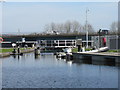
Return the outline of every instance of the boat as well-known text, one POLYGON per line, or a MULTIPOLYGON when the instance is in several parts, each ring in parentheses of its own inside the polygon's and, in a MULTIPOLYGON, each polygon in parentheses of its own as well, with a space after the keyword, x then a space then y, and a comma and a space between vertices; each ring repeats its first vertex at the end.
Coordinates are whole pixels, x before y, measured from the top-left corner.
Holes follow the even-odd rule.
POLYGON ((72 49, 70 48, 66 48, 62 50, 66 53, 71 53, 72 51, 72 49))
POLYGON ((59 58, 66 58, 66 53, 62 52, 60 52, 56 54, 56 57, 59 58))
POLYGON ((109 48, 107 47, 103 47, 93 50, 81 52, 79 53, 91 53, 104 52, 109 50, 109 48))

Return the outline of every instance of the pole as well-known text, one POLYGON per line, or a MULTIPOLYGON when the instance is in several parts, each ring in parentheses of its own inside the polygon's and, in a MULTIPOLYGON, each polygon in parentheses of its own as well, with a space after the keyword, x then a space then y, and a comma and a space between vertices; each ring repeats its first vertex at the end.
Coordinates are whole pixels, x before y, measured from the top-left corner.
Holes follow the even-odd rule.
MULTIPOLYGON (((18 28, 18 38, 20 34, 20 30, 18 28)), ((18 46, 20 46, 19 43, 19 37, 18 40, 18 46)))
POLYGON ((89 10, 87 8, 86 10, 86 26, 85 24, 86 32, 86 48, 88 48, 88 19, 87 15, 89 10))
POLYGON ((100 28, 98 33, 99 35, 99 47, 98 48, 102 47, 101 46, 101 30, 100 28))

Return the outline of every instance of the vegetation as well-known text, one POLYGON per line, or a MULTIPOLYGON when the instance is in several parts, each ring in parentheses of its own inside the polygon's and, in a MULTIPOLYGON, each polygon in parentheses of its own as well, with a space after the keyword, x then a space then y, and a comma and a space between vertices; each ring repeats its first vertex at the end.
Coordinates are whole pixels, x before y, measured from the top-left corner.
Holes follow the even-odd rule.
MULTIPOLYGON (((72 51, 73 52, 75 53, 78 52, 78 48, 73 48, 72 51)), ((90 48, 86 48, 85 51, 89 51, 93 49, 90 48)))
POLYGON ((88 51, 93 50, 91 48, 87 48, 84 50, 88 51))
POLYGON ((90 35, 90 33, 94 33, 95 32, 91 24, 86 24, 88 25, 84 24, 86 25, 82 25, 77 21, 67 21, 64 23, 55 23, 53 22, 49 24, 45 25, 45 31, 44 33, 48 32, 46 33, 53 33, 58 34, 56 33, 62 34, 60 33, 64 34, 68 34, 72 33, 73 34, 86 33, 86 26, 90 35))
POLYGON ((13 48, 8 48, 10 49, 0 49, 0 52, 3 53, 8 52, 12 52, 13 50, 13 48))
POLYGON ((78 48, 73 48, 72 51, 73 52, 75 53, 78 52, 78 48))
POLYGON ((120 52, 120 48, 119 50, 108 50, 108 52, 120 52))
POLYGON ((118 34, 118 22, 113 22, 111 25, 110 29, 110 33, 114 34, 118 34))
MULTIPOLYGON (((1 50, 0 48, 0 53, 12 52, 13 50, 13 48, 2 48, 1 50)), ((20 50, 25 50, 25 48, 20 48, 20 50)), ((30 49, 32 48, 28 48, 26 49, 30 49)))

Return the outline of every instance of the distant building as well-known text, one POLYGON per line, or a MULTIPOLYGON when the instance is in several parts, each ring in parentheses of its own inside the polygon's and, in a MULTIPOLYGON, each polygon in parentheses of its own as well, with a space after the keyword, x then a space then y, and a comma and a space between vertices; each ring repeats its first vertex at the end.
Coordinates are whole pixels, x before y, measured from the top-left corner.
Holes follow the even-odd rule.
POLYGON ((103 42, 103 38, 106 38, 106 46, 108 46, 110 50, 111 49, 120 49, 119 45, 120 47, 120 37, 117 35, 106 35, 104 36, 92 36, 92 41, 94 41, 93 44, 93 46, 96 46, 97 48, 102 47, 104 47, 103 42))

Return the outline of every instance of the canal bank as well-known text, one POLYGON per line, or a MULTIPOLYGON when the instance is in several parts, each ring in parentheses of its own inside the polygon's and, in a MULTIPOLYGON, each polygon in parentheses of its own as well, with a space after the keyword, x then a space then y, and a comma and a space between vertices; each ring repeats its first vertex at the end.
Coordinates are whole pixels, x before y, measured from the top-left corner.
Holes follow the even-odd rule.
MULTIPOLYGON (((8 57, 13 53, 11 52, 3 52, 3 54, 1 49, 0 58, 7 57, 8 57)), ((34 50, 32 47, 31 49, 27 49, 21 50, 21 53, 27 53, 35 51, 34 50)))
POLYGON ((108 63, 113 62, 116 64, 120 64, 120 53, 116 53, 110 52, 112 53, 108 52, 94 53, 88 53, 80 52, 76 52, 78 53, 73 53, 73 59, 78 60, 78 59, 82 61, 85 61, 86 60, 90 62, 95 63, 97 62, 98 64, 98 62, 103 63, 110 62, 108 63))

